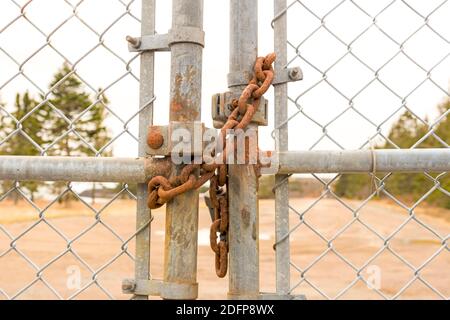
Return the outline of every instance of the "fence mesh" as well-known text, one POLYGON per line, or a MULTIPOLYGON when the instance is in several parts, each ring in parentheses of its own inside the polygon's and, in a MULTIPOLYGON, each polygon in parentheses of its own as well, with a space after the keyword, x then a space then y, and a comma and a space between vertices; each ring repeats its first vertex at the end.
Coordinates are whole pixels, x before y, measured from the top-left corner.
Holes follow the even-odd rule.
MULTIPOLYGON (((289 119, 279 127, 287 125, 290 133, 289 149, 317 150, 322 149, 407 148, 449 148, 450 138, 447 134, 449 106, 448 71, 450 66, 449 23, 450 4, 446 1, 343 1, 288 1, 287 8, 275 16, 274 21, 287 14, 288 28, 288 66, 301 65, 305 76, 301 83, 288 84, 289 119)), ((321 191, 315 195, 306 193, 302 200, 290 199, 288 204, 290 215, 290 232, 280 239, 290 238, 291 293, 306 293, 307 297, 331 299, 356 298, 437 298, 448 299, 450 295, 448 283, 450 270, 448 210, 432 208, 429 204, 440 198, 440 206, 448 207, 450 191, 446 173, 399 174, 375 172, 367 175, 304 175, 321 186, 321 191)), ((290 176, 290 193, 294 193, 295 182, 300 180, 290 176)))
MULTIPOLYGON (((0 13, 0 90, 3 102, 0 106, 1 127, 0 144, 3 153, 42 156, 53 155, 110 156, 113 151, 131 156, 137 155, 137 109, 129 106, 138 106, 139 78, 138 54, 130 54, 126 49, 125 34, 140 31, 140 1, 110 1, 106 7, 99 1, 11 1, 2 1, 0 13), (105 120, 106 126, 92 128, 92 122, 105 120), (28 96, 23 92, 23 88, 29 88, 28 96), (18 92, 22 95, 16 99, 14 93, 18 92), (100 11, 103 18, 97 18, 100 11)), ((120 298, 120 283, 123 278, 134 276, 134 228, 122 228, 123 219, 110 213, 130 207, 135 208, 135 191, 126 186, 109 186, 110 190, 94 203, 81 192, 87 188, 95 190, 95 185, 76 183, 45 183, 44 190, 52 190, 34 197, 35 182, 2 182, 0 225, 1 298, 12 299, 40 298, 45 299, 102 298, 120 298), (63 223, 58 217, 66 216, 77 215, 63 223), (81 220, 78 216, 90 218, 81 220)), ((134 209, 128 219, 134 220, 134 209)))
MULTIPOLYGON (((304 81, 289 84, 288 126, 291 133, 290 150, 449 147, 450 139, 447 122, 449 93, 447 88, 450 63, 449 25, 450 5, 448 1, 311 1, 291 1, 281 15, 288 15, 288 34, 289 66, 302 66, 304 81), (396 126, 405 130, 392 131, 396 126)), ((1 154, 98 156, 128 156, 137 154, 137 136, 138 98, 139 73, 138 54, 129 54, 124 42, 125 34, 139 34, 140 1, 109 1, 107 7, 100 1, 7 0, 2 2, 0 13, 0 143, 1 154), (61 99, 61 92, 83 97, 72 110, 70 100, 61 99), (105 126, 93 131, 88 122, 104 119, 105 126), (22 88, 29 88, 28 98, 22 88)), ((446 208, 450 193, 447 173, 425 173, 418 174, 374 173, 367 175, 306 175, 302 177, 321 185, 319 194, 307 193, 289 200, 291 230, 285 236, 290 238, 291 292, 306 294, 308 298, 342 299, 347 298, 449 298, 450 259, 448 242, 450 227, 446 208), (404 186, 419 184, 418 192, 408 195, 399 189, 398 180, 404 186)), ((104 185, 110 192, 98 195, 94 204, 91 197, 97 186, 84 183, 45 183, 38 193, 33 182, 2 182, 0 200, 0 299, 52 298, 121 298, 120 281, 134 274, 135 227, 123 222, 134 219, 136 195, 132 186, 104 185), (126 209, 134 216, 115 216, 115 212, 126 209), (84 275, 78 284, 76 279, 80 273, 84 275)), ((296 194, 299 177, 290 176, 291 194, 296 194)))

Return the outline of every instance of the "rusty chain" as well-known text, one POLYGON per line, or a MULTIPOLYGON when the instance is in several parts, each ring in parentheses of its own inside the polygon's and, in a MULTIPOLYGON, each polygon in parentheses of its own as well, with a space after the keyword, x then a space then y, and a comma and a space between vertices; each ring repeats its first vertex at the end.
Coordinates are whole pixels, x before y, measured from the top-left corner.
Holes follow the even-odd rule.
POLYGON ((228 227, 228 197, 226 189, 228 175, 226 162, 227 156, 227 130, 236 129, 244 129, 248 126, 259 107, 260 99, 273 82, 274 72, 272 65, 276 58, 275 53, 271 53, 266 56, 257 58, 254 67, 254 75, 238 99, 232 100, 232 111, 227 120, 220 131, 219 137, 216 141, 216 150, 222 147, 223 153, 215 155, 212 150, 211 159, 222 157, 221 165, 217 163, 189 164, 184 166, 179 175, 168 179, 162 176, 157 176, 151 179, 148 184, 148 199, 147 204, 150 209, 157 209, 178 195, 202 186, 206 181, 210 181, 209 193, 214 213, 214 220, 210 229, 210 245, 215 254, 215 269, 218 277, 223 277, 227 274, 228 260, 228 241, 227 237, 228 227), (219 242, 216 241, 218 232, 220 235, 219 242), (199 169, 200 173, 198 179, 196 174, 199 169))

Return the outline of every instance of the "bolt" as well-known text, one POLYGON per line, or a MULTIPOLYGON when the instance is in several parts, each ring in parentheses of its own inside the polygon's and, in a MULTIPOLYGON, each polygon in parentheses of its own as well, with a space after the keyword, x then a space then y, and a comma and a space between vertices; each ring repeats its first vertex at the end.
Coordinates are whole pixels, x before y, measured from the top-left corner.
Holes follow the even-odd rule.
POLYGON ((127 292, 133 292, 135 290, 136 286, 136 284, 134 280, 128 279, 124 279, 122 283, 122 291, 127 292))
POLYGON ((130 36, 126 36, 126 41, 128 41, 133 48, 139 48, 139 47, 141 44, 141 40, 138 38, 130 36))
POLYGON ((297 80, 300 78, 301 72, 300 74, 300 69, 298 68, 294 68, 289 71, 289 78, 292 80, 297 80))
POLYGON ((160 132, 159 129, 155 128, 151 128, 148 134, 147 139, 147 144, 153 149, 158 149, 162 146, 164 142, 164 138, 160 132))

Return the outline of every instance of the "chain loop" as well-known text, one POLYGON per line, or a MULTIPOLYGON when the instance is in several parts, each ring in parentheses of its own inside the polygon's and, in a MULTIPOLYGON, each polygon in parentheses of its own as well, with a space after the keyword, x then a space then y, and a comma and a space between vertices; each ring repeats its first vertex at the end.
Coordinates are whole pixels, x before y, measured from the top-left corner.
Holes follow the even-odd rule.
POLYGON ((203 185, 206 181, 210 181, 209 193, 214 213, 214 220, 210 229, 210 245, 215 255, 215 269, 218 277, 223 277, 227 274, 228 260, 228 225, 229 221, 228 214, 228 195, 226 191, 227 185, 227 130, 236 129, 244 129, 248 126, 258 109, 262 95, 267 91, 274 79, 274 71, 272 65, 276 58, 275 52, 263 57, 257 57, 254 67, 254 75, 243 91, 240 97, 232 102, 233 109, 226 122, 220 130, 220 135, 217 141, 216 150, 223 150, 221 154, 212 154, 207 158, 216 159, 222 158, 222 164, 215 163, 189 164, 182 168, 180 175, 168 179, 162 176, 157 176, 151 179, 148 184, 148 199, 147 204, 150 209, 155 209, 160 207, 177 196, 190 190, 196 189, 203 185), (197 179, 196 170, 200 170, 200 174, 197 179))

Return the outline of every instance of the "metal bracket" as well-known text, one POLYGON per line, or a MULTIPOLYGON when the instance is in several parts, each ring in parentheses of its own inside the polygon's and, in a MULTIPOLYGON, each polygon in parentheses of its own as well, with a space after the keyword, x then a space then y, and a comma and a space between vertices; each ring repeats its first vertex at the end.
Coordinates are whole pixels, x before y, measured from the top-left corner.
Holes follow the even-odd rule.
POLYGON ((170 51, 171 44, 180 43, 192 43, 197 44, 204 47, 204 31, 198 28, 192 27, 178 27, 178 28, 169 30, 168 34, 162 34, 148 35, 140 37, 135 37, 127 36, 126 40, 128 41, 128 48, 130 52, 153 51, 170 51))
POLYGON ((175 146, 179 146, 179 144, 183 144, 183 150, 189 149, 191 154, 195 156, 202 156, 204 148, 203 135, 205 128, 204 124, 200 122, 183 122, 173 121, 168 124, 170 125, 161 126, 153 125, 149 127, 147 141, 147 149, 146 151, 148 155, 169 156, 174 149, 175 146), (186 140, 185 134, 190 134, 190 139, 186 140), (178 140, 183 137, 182 141, 178 140), (157 143, 153 143, 156 139, 157 143))
MULTIPOLYGON (((231 105, 233 98, 238 98, 238 96, 234 97, 231 92, 226 92, 224 93, 219 93, 212 96, 211 112, 213 120, 213 126, 218 129, 222 127, 227 120, 232 111, 232 107, 231 105)), ((260 105, 252 120, 252 123, 256 123, 260 126, 268 126, 268 100, 261 96, 260 105)))
POLYGON ((260 293, 258 297, 258 300, 306 300, 306 296, 304 295, 296 295, 286 294, 266 293, 260 293))
POLYGON ((198 283, 185 283, 165 282, 161 280, 151 279, 147 280, 143 280, 125 279, 122 283, 122 292, 125 294, 131 294, 149 296, 159 296, 164 299, 196 299, 198 296, 198 283))
MULTIPOLYGON (((275 70, 275 76, 272 84, 275 85, 302 80, 303 76, 302 70, 298 67, 294 67, 292 68, 287 68, 280 70, 275 70)), ((253 76, 253 73, 245 72, 234 72, 228 74, 227 79, 228 77, 228 87, 241 86, 247 85, 253 76)))

